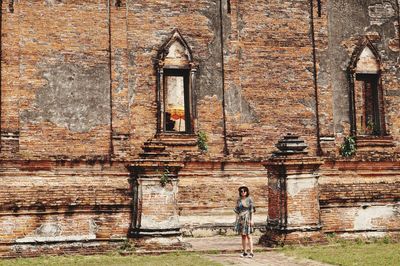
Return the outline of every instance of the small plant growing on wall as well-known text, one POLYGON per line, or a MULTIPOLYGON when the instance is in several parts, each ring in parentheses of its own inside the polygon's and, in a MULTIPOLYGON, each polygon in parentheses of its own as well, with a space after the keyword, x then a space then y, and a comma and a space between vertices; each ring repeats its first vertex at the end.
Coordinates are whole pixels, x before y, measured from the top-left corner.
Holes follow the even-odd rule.
POLYGON ((344 141, 342 145, 341 146, 340 152, 342 156, 347 157, 349 157, 355 154, 356 150, 356 144, 355 137, 353 136, 348 136, 344 138, 344 141))
POLYGON ((208 148, 207 142, 208 140, 206 133, 202 131, 199 131, 197 135, 197 144, 199 148, 202 152, 207 152, 208 148))
POLYGON ((367 129, 372 131, 375 127, 374 122, 373 123, 372 119, 368 119, 367 125, 367 129))
POLYGON ((163 188, 167 183, 169 183, 171 181, 169 177, 170 172, 168 168, 164 168, 163 172, 160 178, 160 183, 163 188))
POLYGON ((119 248, 118 250, 120 254, 120 255, 125 256, 131 255, 135 250, 135 248, 131 243, 129 240, 125 240, 119 248))
POLYGON ((378 125, 377 125, 373 122, 372 118, 369 118, 367 122, 366 131, 367 134, 378 135, 379 135, 379 130, 378 125))

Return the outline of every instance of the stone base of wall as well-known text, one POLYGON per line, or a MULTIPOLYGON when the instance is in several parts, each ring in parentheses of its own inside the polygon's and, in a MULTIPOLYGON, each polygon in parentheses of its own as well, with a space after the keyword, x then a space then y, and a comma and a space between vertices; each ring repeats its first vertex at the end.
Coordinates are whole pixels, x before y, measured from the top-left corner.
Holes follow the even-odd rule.
POLYGON ((396 230, 397 231, 376 231, 370 230, 372 231, 355 231, 328 233, 325 235, 330 236, 334 235, 336 237, 343 239, 349 240, 353 240, 360 239, 367 242, 370 241, 374 241, 378 239, 386 239, 389 241, 400 242, 400 231, 396 230))
POLYGON ((318 231, 299 231, 279 230, 267 229, 266 233, 260 238, 259 243, 266 246, 270 247, 287 245, 294 244, 305 244, 324 243, 326 242, 326 238, 324 234, 318 231))
MULTIPOLYGON (((158 236, 136 238, 131 234, 133 214, 132 203, 134 191, 129 182, 130 176, 125 164, 116 162, 111 165, 103 162, 57 161, 3 161, 0 175, 4 184, 1 189, 0 206, 0 257, 27 257, 44 255, 81 254, 98 254, 119 249, 128 243, 135 250, 184 249, 186 245, 179 236, 162 237, 158 236)), ((326 162, 323 166, 318 183, 321 224, 313 224, 322 229, 320 234, 307 226, 293 231, 265 230, 268 210, 268 199, 267 172, 259 162, 201 162, 185 162, 185 167, 180 171, 176 197, 177 205, 177 227, 182 235, 196 237, 226 235, 235 235, 233 228, 235 217, 233 210, 238 194, 237 187, 247 184, 256 203, 257 210, 255 214, 256 234, 262 235, 261 242, 266 245, 325 242, 325 235, 334 234, 343 238, 380 238, 388 236, 395 239, 400 239, 399 200, 399 164, 395 162, 326 162)), ((161 210, 155 202, 152 208, 143 208, 146 215, 151 211, 156 215, 161 210)), ((290 202, 304 204, 303 198, 290 202)), ((149 184, 149 197, 154 186, 149 184)))
POLYGON ((0 258, 30 257, 34 257, 46 255, 72 255, 77 254, 82 255, 86 255, 103 254, 111 251, 118 250, 123 244, 125 240, 118 240, 112 241, 108 240, 106 241, 86 241, 66 243, 51 243, 19 244, 15 243, 7 244, 0 244, 0 258))
POLYGON ((172 237, 147 237, 118 239, 111 239, 88 241, 79 241, 69 242, 65 241, 57 242, 29 243, 0 243, 0 258, 33 257, 48 255, 88 255, 103 254, 114 251, 118 252, 122 255, 131 254, 135 252, 154 250, 184 250, 191 246, 187 243, 183 242, 182 237, 178 236, 172 237))
POLYGON ((340 161, 339 160, 332 162, 326 161, 321 172, 320 185, 320 208, 322 225, 323 225, 322 231, 326 234, 334 234, 344 238, 379 238, 387 236, 395 235, 400 233, 400 223, 399 214, 400 207, 399 196, 400 198, 399 181, 400 175, 398 162, 385 161, 377 162, 367 162, 346 160, 340 161))
POLYGON ((152 236, 154 237, 143 237, 135 239, 131 239, 129 240, 135 248, 136 252, 138 252, 141 250, 151 251, 152 250, 184 250, 189 247, 187 243, 183 242, 183 240, 181 236, 177 236, 165 237, 164 236, 156 237, 152 236))
MULTIPOLYGON (((204 224, 202 225, 186 227, 185 227, 181 229, 182 235, 185 237, 200 237, 221 236, 234 236, 238 234, 234 231, 234 227, 233 224, 204 224)), ((254 235, 259 235, 261 236, 264 232, 265 234, 265 223, 255 223, 254 228, 254 235)))

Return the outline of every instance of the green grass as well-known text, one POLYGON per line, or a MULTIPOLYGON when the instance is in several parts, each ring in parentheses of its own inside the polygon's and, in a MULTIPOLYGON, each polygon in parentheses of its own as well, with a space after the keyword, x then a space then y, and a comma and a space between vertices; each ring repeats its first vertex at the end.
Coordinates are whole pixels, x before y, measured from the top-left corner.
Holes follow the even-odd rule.
MULTIPOLYGON (((329 245, 307 246, 287 246, 279 250, 290 256, 309 259, 335 265, 352 266, 356 265, 369 266, 400 266, 400 244, 388 239, 366 242, 362 240, 350 241, 331 239, 329 245)), ((127 256, 121 256, 115 252, 115 254, 90 256, 46 256, 35 258, 0 260, 0 266, 17 265, 47 265, 68 265, 87 266, 116 265, 120 266, 129 265, 173 266, 188 266, 192 265, 199 266, 211 266, 222 265, 209 260, 200 254, 184 252, 177 252, 163 255, 153 255, 139 256, 135 255, 127 256)), ((218 254, 220 252, 209 252, 218 254)))
POLYGON ((185 266, 190 265, 203 266, 222 265, 204 258, 197 254, 183 253, 172 253, 170 254, 160 255, 156 256, 152 255, 141 256, 133 255, 129 256, 111 255, 83 256, 47 256, 35 258, 31 258, 3 260, 0 261, 0 266, 17 265, 52 265, 56 266, 65 265, 89 266, 114 265, 122 266, 126 265, 133 266, 139 265, 164 266, 170 265, 177 266, 185 266))
POLYGON ((285 247, 281 250, 286 254, 292 256, 314 260, 335 265, 352 266, 358 265, 367 266, 374 266, 378 265, 381 266, 400 266, 400 243, 394 243, 383 241, 368 243, 361 241, 338 241, 329 245, 313 246, 293 246, 285 247))

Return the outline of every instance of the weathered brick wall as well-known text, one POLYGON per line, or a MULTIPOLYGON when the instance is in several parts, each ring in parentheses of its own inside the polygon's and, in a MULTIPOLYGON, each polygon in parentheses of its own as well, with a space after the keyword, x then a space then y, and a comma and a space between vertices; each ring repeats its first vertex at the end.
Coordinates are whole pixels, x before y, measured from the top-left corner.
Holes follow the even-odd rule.
MULTIPOLYGON (((399 137, 400 139, 398 107, 400 102, 398 86, 400 77, 398 64, 400 44, 399 39, 399 14, 397 1, 376 1, 370 0, 361 4, 357 1, 328 1, 326 4, 328 8, 329 15, 327 20, 328 34, 327 38, 329 45, 327 52, 320 57, 320 62, 326 62, 327 68, 325 72, 326 78, 319 79, 319 84, 325 85, 329 80, 333 95, 333 102, 334 126, 335 130, 337 147, 343 142, 343 136, 350 135, 349 84, 347 68, 350 64, 351 57, 357 47, 364 38, 368 37, 378 52, 381 59, 381 70, 385 119, 387 133, 393 137, 396 146, 393 152, 390 148, 386 149, 388 154, 399 153, 399 137)), ((377 149, 370 144, 370 150, 377 149)))
POLYGON ((326 162, 321 170, 320 189, 321 218, 324 232, 353 233, 360 233, 372 236, 381 236, 388 232, 394 233, 398 231, 400 227, 399 218, 399 210, 400 206, 398 200, 400 195, 399 170, 400 165, 397 163, 385 162, 387 163, 377 162, 337 161, 335 162, 326 162))
POLYGON ((138 209, 141 209, 137 228, 144 230, 149 230, 158 231, 175 229, 175 230, 179 231, 179 215, 176 207, 177 205, 177 193, 178 191, 177 180, 171 180, 161 186, 159 177, 154 177, 152 178, 144 178, 138 181, 139 185, 138 192, 139 190, 138 209))
MULTIPOLYGON (((90 164, 83 164, 71 162, 40 162, 24 163, 3 162, 1 178, 2 184, 0 191, 0 243, 3 249, 2 255, 16 255, 21 248, 25 256, 30 254, 31 250, 40 249, 40 245, 46 245, 59 242, 70 243, 72 248, 78 243, 87 241, 88 249, 92 245, 100 245, 101 241, 111 241, 125 239, 131 222, 131 210, 132 192, 128 182, 129 176, 126 169, 123 165, 115 165, 111 167, 106 163, 94 162, 90 164)), ((86 249, 86 245, 81 245, 82 251, 86 249)))
MULTIPOLYGON (((336 154, 337 161, 328 160, 322 168, 320 182, 321 191, 320 198, 322 223, 324 232, 360 232, 379 235, 384 231, 395 232, 399 227, 398 218, 399 166, 397 162, 399 153, 399 124, 398 107, 399 103, 398 86, 400 77, 398 72, 399 48, 399 11, 396 1, 367 1, 362 4, 356 1, 322 1, 322 17, 324 17, 324 5, 328 15, 324 24, 327 29, 328 34, 321 37, 321 42, 329 43, 327 49, 321 53, 318 59, 321 67, 318 82, 321 92, 321 122, 323 116, 330 113, 326 107, 333 108, 333 124, 336 146, 332 153, 332 138, 328 138, 323 147, 324 154, 332 157, 336 154), (378 52, 381 60, 381 71, 386 129, 389 136, 382 140, 357 140, 357 154, 351 158, 340 158, 339 148, 343 141, 343 137, 350 135, 349 79, 347 71, 351 61, 351 57, 355 50, 367 36, 378 52), (331 104, 327 103, 326 95, 332 98, 331 104), (322 91, 324 87, 328 88, 326 94, 322 91)), ((322 123, 321 132, 325 135, 322 123)), ((318 43, 317 48, 322 46, 318 43)))
MULTIPOLYGON (((173 30, 178 29, 189 45, 198 68, 195 81, 195 129, 205 131, 208 136, 209 153, 191 158, 179 174, 178 203, 183 229, 190 234, 199 228, 225 228, 234 221, 232 210, 239 185, 248 185, 256 201, 257 208, 256 223, 265 222, 267 210, 267 173, 261 165, 261 159, 269 158, 278 139, 289 131, 306 139, 311 156, 317 149, 317 127, 312 38, 311 30, 314 25, 318 97, 321 143, 324 153, 332 158, 321 171, 321 213, 325 231, 398 230, 398 196, 400 125, 398 110, 400 105, 399 82, 399 13, 395 0, 381 1, 313 1, 313 18, 309 1, 248 1, 230 0, 230 13, 226 1, 208 0, 194 1, 132 0, 109 1, 27 1, 3 2, 2 10, 1 107, 1 153, 0 224, 4 225, 0 235, 8 251, 16 239, 28 239, 46 230, 44 237, 69 237, 95 235, 97 239, 125 238, 130 225, 131 203, 128 164, 142 152, 142 144, 156 134, 156 84, 155 59, 162 44, 170 38, 173 30), (366 143, 357 156, 347 161, 338 157, 339 146, 350 131, 347 68, 356 45, 367 34, 379 52, 382 59, 382 83, 384 94, 386 127, 393 140, 390 145, 376 147, 366 143), (356 221, 368 216, 369 227, 356 227, 356 221), (227 132, 226 139, 230 156, 224 156, 224 125, 227 132), (373 169, 362 161, 373 161, 373 169), (89 229, 93 220, 97 227, 89 229), (223 43, 223 54, 221 50, 221 32, 223 43), (57 228, 66 228, 60 234, 57 228)), ((63 249, 74 250, 74 245, 63 249)))
POLYGON ((226 95, 227 127, 229 139, 229 146, 232 154, 257 157, 264 157, 274 150, 273 146, 282 135, 291 132, 305 137, 312 153, 316 146, 315 138, 316 134, 315 99, 313 76, 312 44, 310 36, 310 8, 309 1, 259 1, 255 3, 251 1, 235 1, 231 1, 231 14, 226 16, 232 22, 226 26, 227 44, 225 62, 227 71, 226 76, 226 95))
POLYGON ((254 218, 256 226, 264 225, 267 215, 268 200, 267 195, 267 173, 264 167, 257 163, 249 162, 223 163, 217 162, 196 162, 188 163, 182 170, 179 175, 178 203, 180 214, 180 221, 184 234, 189 235, 197 235, 225 233, 232 233, 233 225, 235 218, 234 208, 238 197, 238 188, 243 185, 248 186, 251 195, 255 201, 256 211, 254 218))
POLYGON ((222 154, 222 97, 221 78, 219 30, 218 17, 219 12, 218 1, 168 1, 144 0, 142 1, 128 1, 127 32, 129 60, 129 87, 131 98, 130 110, 131 136, 131 144, 136 154, 145 140, 154 136, 156 129, 156 74, 154 65, 158 50, 171 36, 173 30, 177 27, 192 51, 194 62, 199 64, 195 84, 195 89, 197 116, 195 123, 195 128, 208 132, 210 152, 215 155, 222 154))
POLYGON ((288 185, 287 203, 288 207, 287 210, 289 218, 288 223, 292 226, 296 227, 297 226, 311 225, 315 226, 316 222, 318 222, 319 214, 319 207, 317 199, 319 191, 319 187, 314 184, 317 184, 317 180, 313 178, 302 180, 289 180, 288 185))
POLYGON ((14 10, 12 14, 3 7, 5 19, 15 22, 17 29, 10 29, 10 35, 2 39, 3 43, 18 43, 5 50, 15 57, 10 63, 10 70, 17 66, 18 82, 5 84, 5 91, 15 91, 16 104, 9 109, 3 108, 2 116, 5 121, 9 121, 13 123, 5 124, 4 131, 9 132, 17 130, 19 134, 19 154, 22 158, 29 159, 39 158, 46 159, 53 156, 64 156, 107 155, 109 148, 109 127, 110 121, 108 43, 107 10, 106 2, 90 1, 81 2, 77 1, 66 3, 51 1, 42 2, 34 1, 14 2, 14 10), (18 35, 13 35, 14 31, 18 31, 18 35), (15 120, 15 112, 19 114, 15 120), (16 119, 20 123, 14 123, 16 119))
MULTIPOLYGON (((112 89, 111 93, 112 101, 112 135, 113 139, 111 153, 112 151, 114 158, 123 159, 130 158, 132 155, 129 142, 129 138, 131 129, 131 120, 129 108, 134 96, 129 88, 131 88, 128 75, 129 69, 129 60, 132 54, 128 48, 127 31, 127 16, 126 1, 120 1, 120 5, 111 7, 110 10, 110 32, 111 60, 111 83, 112 89)), ((109 1, 112 3, 116 1, 109 1)))
POLYGON ((8 11, 7 6, 2 6, 2 32, 3 32, 1 39, 2 56, 1 61, 1 111, 1 157, 15 157, 18 151, 19 147, 18 143, 19 139, 19 90, 18 90, 20 81, 19 60, 19 49, 16 49, 19 45, 20 26, 18 22, 18 17, 8 11))
MULTIPOLYGON (((108 15, 107 2, 63 3, 49 1, 44 3, 30 2, 14 3, 13 14, 4 6, 4 31, 9 32, 3 38, 4 47, 3 82, 4 97, 2 108, 4 157, 9 149, 26 158, 45 158, 49 156, 84 156, 89 154, 104 156, 114 149, 116 158, 126 159, 137 155, 143 142, 155 134, 155 79, 154 61, 157 51, 175 27, 180 29, 192 50, 199 69, 195 87, 197 116, 196 128, 205 130, 210 136, 210 154, 220 156, 223 149, 222 90, 219 7, 219 1, 180 1, 171 3, 122 1, 118 7, 113 4, 108 15), (112 99, 112 120, 110 116, 110 79, 112 99), (167 16, 159 16, 159 5, 167 16), (44 10, 39 14, 32 13, 31 9, 44 10), (96 104, 87 106, 87 100, 96 104), (43 30, 43 24, 51 25, 43 30), (111 59, 108 50, 111 46, 111 59)), ((311 8, 308 0, 285 4, 273 1, 254 4, 230 0, 230 14, 224 1, 222 7, 225 50, 224 58, 227 123, 229 151, 236 156, 267 157, 278 137, 287 132, 304 135, 313 151, 316 146, 316 129, 312 39, 309 33, 313 21, 315 30, 321 130, 321 135, 330 137, 334 134, 332 121, 336 120, 337 146, 341 143, 348 119, 347 78, 343 65, 347 64, 357 42, 364 35, 373 36, 384 61, 383 85, 385 89, 388 130, 398 143, 396 108, 398 104, 395 86, 396 68, 390 67, 396 65, 396 16, 394 1, 381 4, 370 1, 368 8, 352 3, 321 1, 320 7, 314 0, 312 21, 310 17, 311 8), (371 19, 356 21, 351 18, 351 11, 371 19), (336 19, 342 9, 346 19, 336 19), (327 46, 328 41, 339 45, 327 46)))
POLYGON ((315 50, 317 73, 316 77, 318 92, 318 110, 319 120, 320 136, 322 137, 321 144, 322 148, 325 145, 324 137, 330 137, 334 136, 334 128, 333 99, 334 95, 333 92, 331 79, 329 67, 330 60, 329 53, 329 41, 328 41, 330 12, 328 0, 321 0, 317 1, 313 1, 313 18, 315 45, 315 50))

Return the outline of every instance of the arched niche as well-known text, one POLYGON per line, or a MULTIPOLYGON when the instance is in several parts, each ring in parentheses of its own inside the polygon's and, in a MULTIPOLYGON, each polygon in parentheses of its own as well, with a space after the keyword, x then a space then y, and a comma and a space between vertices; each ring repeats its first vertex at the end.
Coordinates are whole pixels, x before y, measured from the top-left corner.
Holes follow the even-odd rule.
POLYGON ((381 78, 381 60, 378 52, 368 38, 365 38, 361 45, 356 48, 353 54, 349 68, 350 88, 351 123, 352 121, 351 127, 353 135, 373 135, 378 136, 385 135, 384 103, 381 78))
POLYGON ((156 66, 157 72, 157 104, 158 108, 157 125, 157 133, 169 133, 190 134, 194 132, 194 112, 193 99, 194 83, 196 72, 196 65, 193 61, 192 53, 190 48, 180 33, 176 28, 170 37, 161 47, 158 53, 156 66))

